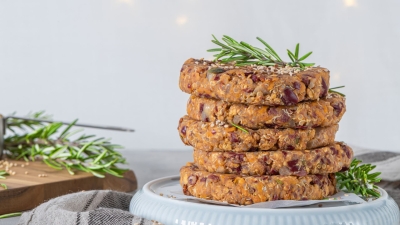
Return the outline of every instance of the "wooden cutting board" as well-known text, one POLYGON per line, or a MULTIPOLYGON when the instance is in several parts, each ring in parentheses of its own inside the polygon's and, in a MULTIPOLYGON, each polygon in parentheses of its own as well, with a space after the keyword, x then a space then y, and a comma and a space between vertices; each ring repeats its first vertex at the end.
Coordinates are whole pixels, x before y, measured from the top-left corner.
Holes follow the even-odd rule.
MULTIPOLYGON (((0 215, 15 212, 19 212, 32 209, 44 202, 52 198, 71 193, 88 190, 103 189, 107 189, 124 192, 131 192, 137 189, 137 182, 135 174, 132 170, 125 172, 124 177, 120 178, 107 174, 105 178, 98 178, 89 173, 79 172, 74 175, 70 175, 66 170, 56 170, 49 167, 43 162, 29 162, 28 166, 24 161, 17 161, 7 160, 18 165, 10 168, 17 173, 11 175, 4 179, 0 179, 0 183, 6 184, 8 188, 7 191, 0 186, 0 215), (39 177, 40 174, 48 175, 39 177)), ((5 168, 0 168, 1 171, 5 168)))

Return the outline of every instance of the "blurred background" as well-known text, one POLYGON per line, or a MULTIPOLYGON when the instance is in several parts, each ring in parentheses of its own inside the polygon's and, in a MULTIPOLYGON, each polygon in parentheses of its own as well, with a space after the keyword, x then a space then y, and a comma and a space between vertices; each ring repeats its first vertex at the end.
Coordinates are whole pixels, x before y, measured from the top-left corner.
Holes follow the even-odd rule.
POLYGON ((181 143, 176 128, 180 117, 184 115, 188 95, 178 89, 179 70, 187 58, 212 58, 205 50, 213 47, 211 34, 221 37, 223 33, 258 46, 255 36, 259 36, 268 41, 280 55, 285 55, 287 48, 294 49, 297 42, 301 43, 300 52, 314 51, 308 60, 331 70, 331 86, 346 85, 340 91, 346 94, 348 110, 341 122, 337 139, 342 140, 355 147, 400 152, 399 142, 400 134, 400 74, 399 70, 400 48, 400 1, 348 0, 321 1, 317 0, 253 1, 222 0, 218 1, 202 0, 155 1, 149 0, 75 0, 63 1, 41 0, 30 1, 6 0, 0 2, 0 87, 1 100, 0 113, 6 115, 16 111, 18 116, 31 112, 45 110, 59 120, 71 120, 78 118, 82 122, 135 128, 135 134, 95 130, 86 130, 92 133, 113 138, 113 142, 121 144, 130 150, 190 150, 181 143))

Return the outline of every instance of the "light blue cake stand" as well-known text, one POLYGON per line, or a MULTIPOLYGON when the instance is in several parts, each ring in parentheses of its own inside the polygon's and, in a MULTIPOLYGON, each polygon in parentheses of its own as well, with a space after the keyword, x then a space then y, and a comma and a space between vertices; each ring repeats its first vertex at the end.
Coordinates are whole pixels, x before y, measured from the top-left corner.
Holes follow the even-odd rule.
POLYGON ((400 216, 399 209, 396 203, 383 189, 378 189, 381 193, 381 197, 373 201, 367 203, 350 205, 344 202, 338 204, 322 205, 324 207, 312 206, 293 208, 266 209, 260 208, 244 208, 209 204, 197 202, 176 200, 165 196, 160 196, 160 190, 166 187, 175 185, 179 183, 179 176, 174 176, 157 179, 149 182, 137 193, 133 197, 130 204, 130 212, 137 216, 152 220, 155 220, 165 225, 400 225, 400 216))

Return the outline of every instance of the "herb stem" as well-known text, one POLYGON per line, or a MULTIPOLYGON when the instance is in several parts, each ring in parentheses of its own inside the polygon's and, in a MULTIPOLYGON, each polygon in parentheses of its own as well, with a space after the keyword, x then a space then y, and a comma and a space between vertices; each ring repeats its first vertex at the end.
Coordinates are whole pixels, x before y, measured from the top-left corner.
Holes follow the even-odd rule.
POLYGON ((0 219, 9 218, 19 216, 23 215, 22 214, 22 212, 15 212, 17 213, 12 213, 0 215, 0 219))
POLYGON ((240 130, 248 134, 249 132, 244 128, 238 125, 231 122, 230 124, 240 130))

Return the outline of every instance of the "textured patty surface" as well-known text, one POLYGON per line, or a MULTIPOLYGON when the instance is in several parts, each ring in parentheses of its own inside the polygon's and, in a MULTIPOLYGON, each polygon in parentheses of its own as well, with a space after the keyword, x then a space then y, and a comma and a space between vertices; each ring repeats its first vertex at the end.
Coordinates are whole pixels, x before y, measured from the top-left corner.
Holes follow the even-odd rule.
POLYGON ((212 122, 203 122, 191 119, 187 116, 180 119, 178 127, 179 134, 183 143, 204 151, 234 151, 238 152, 262 150, 302 150, 315 148, 329 145, 334 143, 336 133, 338 129, 338 125, 334 125, 327 127, 303 129, 293 129, 289 128, 283 129, 273 129, 275 128, 253 130, 249 129, 245 132, 229 124, 222 125, 212 122))
POLYGON ((308 174, 324 174, 333 173, 348 169, 350 165, 353 156, 353 152, 351 148, 343 143, 338 143, 329 146, 311 150, 297 151, 267 151, 245 152, 240 153, 234 152, 209 152, 195 149, 193 154, 194 162, 200 169, 209 172, 213 172, 230 174, 251 175, 285 175, 304 176, 308 174))
POLYGON ((329 70, 319 67, 308 68, 303 71, 294 70, 291 68, 280 68, 260 66, 250 66, 236 67, 227 64, 221 65, 210 61, 191 59, 184 63, 181 69, 179 84, 182 91, 191 94, 211 98, 220 99, 229 102, 263 105, 294 105, 302 101, 309 100, 316 100, 324 97, 328 94, 329 80, 329 70))
POLYGON ((225 174, 211 173, 200 170, 193 163, 189 163, 180 169, 180 183, 183 189, 184 194, 194 196, 200 198, 225 202, 233 204, 247 205, 260 202, 279 200, 311 200, 322 199, 336 193, 336 182, 334 174, 324 175, 308 175, 300 177, 294 176, 286 176, 278 175, 270 176, 266 175, 262 176, 243 176, 232 174, 225 174))
POLYGON ((324 127, 333 125, 339 122, 346 110, 345 102, 345 98, 337 94, 330 93, 327 98, 322 99, 318 101, 312 101, 304 102, 291 106, 265 106, 257 105, 235 104, 213 99, 202 98, 192 95, 187 104, 187 112, 190 118, 207 122, 220 122, 227 123, 232 122, 241 126, 254 129, 269 128, 299 128, 324 127))

